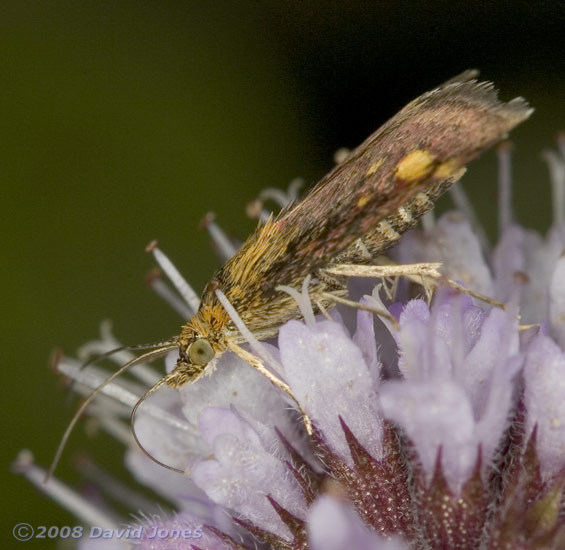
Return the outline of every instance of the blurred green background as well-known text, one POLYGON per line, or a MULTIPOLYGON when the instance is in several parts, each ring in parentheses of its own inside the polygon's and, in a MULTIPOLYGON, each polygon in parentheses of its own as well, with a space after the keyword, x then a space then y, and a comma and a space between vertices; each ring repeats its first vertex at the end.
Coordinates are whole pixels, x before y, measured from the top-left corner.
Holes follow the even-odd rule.
MULTIPOLYGON (((70 352, 98 334, 100 320, 112 318, 116 335, 125 343, 148 342, 175 334, 183 321, 145 287, 144 277, 153 264, 143 247, 155 237, 199 292, 217 265, 206 235, 196 230, 203 215, 212 209, 225 230, 244 239, 255 224, 245 217, 245 205, 265 186, 285 187, 297 175, 312 183, 332 167, 332 155, 339 146, 354 147, 409 100, 469 67, 480 68, 484 77, 495 81, 505 100, 521 94, 537 108, 533 119, 514 132, 517 212, 524 223, 546 229, 550 215, 547 170, 538 157, 541 150, 553 145, 556 131, 565 129, 564 87, 565 75, 564 16, 562 2, 429 2, 295 2, 91 1, 3 2, 0 14, 0 113, 0 156, 2 211, 2 433, 7 443, 2 452, 2 539, 6 548, 14 545, 10 529, 19 522, 41 525, 77 524, 73 518, 8 470, 20 447, 32 449, 39 464, 48 465, 71 413, 58 380, 47 368, 49 353, 58 345, 70 352)), ((490 153, 472 167, 465 182, 489 230, 496 226, 495 157, 490 153)), ((89 441, 80 428, 72 438, 57 475, 76 483, 69 457, 85 448, 102 463, 113 462, 120 473, 122 449, 104 436, 89 441)), ((51 547, 35 540, 29 547, 51 547)))

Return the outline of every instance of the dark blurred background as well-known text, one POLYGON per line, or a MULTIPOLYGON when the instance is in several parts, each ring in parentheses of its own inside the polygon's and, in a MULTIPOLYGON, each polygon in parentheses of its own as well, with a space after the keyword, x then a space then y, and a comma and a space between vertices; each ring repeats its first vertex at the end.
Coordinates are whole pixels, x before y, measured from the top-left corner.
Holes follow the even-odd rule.
MULTIPOLYGON (((311 2, 41 1, 2 2, 0 17, 0 137, 2 256, 2 433, 7 443, 2 455, 3 519, 2 537, 9 543, 13 524, 54 525, 76 524, 76 520, 36 492, 24 479, 10 475, 9 464, 21 447, 31 448, 40 464, 48 465, 72 411, 57 378, 46 368, 50 352, 57 345, 70 352, 98 334, 100 320, 111 318, 117 336, 125 343, 149 342, 177 333, 182 320, 145 287, 144 277, 153 264, 143 247, 155 237, 199 292, 217 265, 206 235, 196 230, 203 215, 212 209, 225 230, 243 239, 255 225, 245 217, 245 205, 265 186, 285 187, 297 175, 312 183, 330 169, 335 149, 355 146, 411 99, 465 69, 475 67, 496 84, 505 100, 521 94, 537 109, 533 118, 513 133, 515 152, 516 209, 522 222, 546 230, 550 215, 547 171, 538 154, 553 145, 556 132, 564 129, 565 21, 562 2, 311 2)), ((473 165, 464 181, 491 233, 496 225, 496 159, 492 152, 473 165)), ((89 441, 80 427, 72 438, 57 475, 76 484, 70 458, 78 449, 86 449, 102 463, 113 461, 120 473, 122 448, 104 436, 89 441)))

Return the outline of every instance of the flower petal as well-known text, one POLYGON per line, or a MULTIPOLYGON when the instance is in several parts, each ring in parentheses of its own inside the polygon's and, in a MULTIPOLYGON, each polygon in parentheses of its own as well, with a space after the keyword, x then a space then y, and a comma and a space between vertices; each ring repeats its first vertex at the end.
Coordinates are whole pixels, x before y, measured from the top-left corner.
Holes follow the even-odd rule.
POLYGON ((210 499, 245 518, 257 526, 286 539, 290 539, 290 532, 268 501, 266 497, 270 496, 281 506, 296 515, 306 517, 306 505, 300 488, 290 473, 284 462, 264 447, 257 432, 233 410, 212 407, 208 407, 201 414, 201 431, 206 434, 213 446, 214 455, 212 459, 202 461, 193 468, 192 479, 207 494, 210 499), (213 433, 210 426, 215 426, 213 433))
POLYGON ((531 343, 527 352, 524 368, 525 389, 524 396, 527 413, 526 422, 526 435, 528 438, 537 425, 536 445, 541 466, 544 477, 550 477, 558 473, 565 465, 565 353, 548 337, 540 334, 531 343))
POLYGON ((312 506, 310 510, 308 526, 309 543, 311 550, 408 550, 408 546, 398 537, 393 537, 392 540, 383 538, 373 531, 369 530, 362 522, 358 515, 350 508, 327 496, 321 496, 312 506))
POLYGON ((342 326, 338 323, 327 321, 320 322, 311 327, 297 321, 291 321, 281 328, 279 335, 279 342, 282 362, 285 369, 285 374, 294 394, 323 435, 329 447, 351 465, 349 450, 339 419, 340 415, 362 445, 377 459, 381 457, 382 421, 379 411, 376 390, 361 351, 353 342, 342 326))
POLYGON ((438 453, 441 447, 443 473, 452 490, 459 491, 465 481, 469 478, 476 463, 478 447, 475 431, 475 424, 471 404, 463 388, 451 380, 410 381, 384 383, 381 389, 381 404, 385 416, 400 425, 414 445, 429 482, 434 472, 438 453))
POLYGON ((396 260, 403 264, 410 263, 439 261, 443 263, 441 271, 446 277, 462 282, 468 287, 489 296, 493 294, 493 283, 489 268, 482 252, 480 243, 469 222, 460 212, 450 211, 441 216, 430 231, 421 231, 415 230, 407 233, 400 242, 396 250, 396 260))
POLYGON ((553 272, 549 286, 549 320, 551 332, 553 336, 563 349, 565 346, 565 257, 562 256, 558 261, 553 272))

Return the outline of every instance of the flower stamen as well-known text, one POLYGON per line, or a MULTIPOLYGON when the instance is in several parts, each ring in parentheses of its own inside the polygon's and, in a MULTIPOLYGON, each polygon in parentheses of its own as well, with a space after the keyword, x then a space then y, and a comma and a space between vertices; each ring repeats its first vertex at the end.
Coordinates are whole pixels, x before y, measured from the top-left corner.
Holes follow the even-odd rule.
POLYGON ((152 253, 157 263, 169 279, 186 303, 191 309, 194 315, 199 308, 200 300, 196 293, 167 256, 158 248, 156 240, 149 242, 145 250, 152 253))

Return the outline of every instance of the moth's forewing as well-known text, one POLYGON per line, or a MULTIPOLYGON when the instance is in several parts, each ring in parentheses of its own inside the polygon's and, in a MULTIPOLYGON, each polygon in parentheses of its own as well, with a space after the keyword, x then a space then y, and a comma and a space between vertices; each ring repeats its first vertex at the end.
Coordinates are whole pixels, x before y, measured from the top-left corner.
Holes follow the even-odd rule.
POLYGON ((422 214, 433 206, 433 201, 462 175, 464 166, 486 149, 502 139, 513 128, 533 112, 522 98, 517 98, 507 103, 500 102, 492 84, 469 79, 476 73, 469 71, 414 100, 373 134, 319 182, 301 202, 282 211, 275 219, 259 226, 235 256, 213 277, 239 312, 250 311, 263 326, 282 322, 295 314, 285 310, 290 307, 296 309, 286 295, 275 291, 276 286, 283 284, 298 287, 308 274, 313 274, 347 252, 358 238, 367 238, 373 252, 378 253, 394 243, 397 234, 411 227, 422 214))
POLYGON ((378 222, 393 214, 419 193, 433 189, 436 196, 452 184, 452 176, 484 150, 505 137, 510 130, 528 117, 531 111, 525 101, 519 98, 507 103, 500 103, 491 84, 470 82, 452 83, 425 94, 411 103, 371 136, 317 184, 303 201, 290 211, 284 213, 275 221, 289 237, 287 248, 297 260, 290 267, 274 264, 269 267, 285 279, 294 279, 281 273, 292 273, 294 266, 300 271, 325 264, 359 237, 373 230, 378 222))

